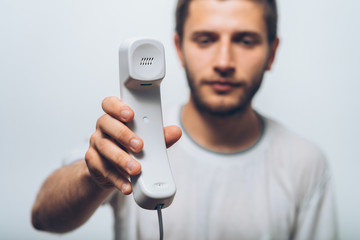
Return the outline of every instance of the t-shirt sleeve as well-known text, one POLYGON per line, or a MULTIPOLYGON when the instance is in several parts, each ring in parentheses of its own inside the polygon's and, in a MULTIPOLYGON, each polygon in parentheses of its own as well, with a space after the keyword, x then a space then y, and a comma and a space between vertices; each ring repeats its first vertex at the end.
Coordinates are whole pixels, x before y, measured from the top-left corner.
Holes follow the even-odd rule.
POLYGON ((335 205, 333 188, 330 174, 328 168, 323 172, 323 173, 317 184, 312 192, 308 194, 307 198, 304 201, 299 208, 298 216, 293 239, 300 240, 314 239, 319 240, 327 240, 338 239, 338 234, 336 213, 336 209, 335 205))

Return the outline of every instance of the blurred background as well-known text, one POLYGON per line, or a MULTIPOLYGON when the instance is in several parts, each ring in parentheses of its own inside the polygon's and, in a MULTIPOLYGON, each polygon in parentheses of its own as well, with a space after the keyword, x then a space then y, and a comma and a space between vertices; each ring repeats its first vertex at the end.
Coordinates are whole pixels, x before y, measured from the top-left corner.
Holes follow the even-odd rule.
MULTIPOLYGON (((83 227, 64 236, 39 232, 32 228, 30 222, 30 211, 37 192, 44 179, 54 170, 66 162, 76 149, 84 145, 94 129, 97 118, 102 114, 101 102, 104 97, 112 95, 119 96, 118 70, 118 48, 121 41, 129 37, 140 36, 153 37, 163 42, 166 50, 167 75, 162 85, 162 94, 164 108, 179 104, 187 100, 187 86, 182 69, 176 57, 172 41, 174 25, 175 0, 105 0, 0 0, 0 190, 0 239, 47 239, 112 239, 112 214, 109 207, 101 207, 83 227)), ((359 65, 360 61, 359 0, 301 0, 278 0, 280 18, 279 23, 280 47, 273 70, 266 75, 263 85, 254 103, 258 111, 283 123, 322 148, 329 160, 334 177, 341 240, 360 239, 359 218, 360 189, 357 185, 360 181, 359 141, 360 131, 360 97, 358 93, 360 86, 359 65)))

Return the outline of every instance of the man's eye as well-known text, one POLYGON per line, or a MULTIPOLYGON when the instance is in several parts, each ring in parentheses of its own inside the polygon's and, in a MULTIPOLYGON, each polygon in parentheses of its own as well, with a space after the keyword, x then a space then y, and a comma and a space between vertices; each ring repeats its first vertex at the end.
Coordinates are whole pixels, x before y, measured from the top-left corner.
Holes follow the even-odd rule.
POLYGON ((242 42, 242 44, 247 45, 249 46, 254 44, 254 41, 253 41, 249 39, 244 39, 240 42, 242 42))
POLYGON ((200 40, 198 42, 202 44, 210 43, 210 39, 206 38, 202 39, 198 39, 200 40))
POLYGON ((235 42, 240 44, 245 47, 250 48, 251 48, 258 44, 259 41, 255 38, 251 37, 241 36, 242 37, 235 38, 234 41, 235 42))
POLYGON ((208 37, 198 37, 200 38, 196 38, 195 41, 198 45, 202 46, 206 46, 212 43, 213 42, 215 41, 212 38, 208 37))

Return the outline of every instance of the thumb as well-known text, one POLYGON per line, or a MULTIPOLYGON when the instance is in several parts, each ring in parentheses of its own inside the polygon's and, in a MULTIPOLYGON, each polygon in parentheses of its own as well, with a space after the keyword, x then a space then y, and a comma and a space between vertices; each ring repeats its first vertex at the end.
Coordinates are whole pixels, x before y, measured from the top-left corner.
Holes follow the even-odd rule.
POLYGON ((180 138, 182 134, 182 132, 180 128, 177 126, 174 125, 170 126, 164 127, 164 131, 166 146, 168 148, 170 147, 177 142, 180 138))

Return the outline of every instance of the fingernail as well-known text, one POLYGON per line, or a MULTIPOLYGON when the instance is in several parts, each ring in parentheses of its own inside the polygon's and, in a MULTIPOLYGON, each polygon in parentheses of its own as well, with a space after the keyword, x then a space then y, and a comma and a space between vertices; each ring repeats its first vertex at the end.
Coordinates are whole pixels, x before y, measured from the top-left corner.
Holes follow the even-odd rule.
POLYGON ((124 193, 126 193, 129 187, 130 186, 126 183, 125 183, 123 184, 122 184, 121 188, 121 192, 124 193))
POLYGON ((130 144, 130 148, 134 151, 135 151, 139 148, 141 143, 138 139, 134 138, 132 140, 131 138, 130 144))
POLYGON ((120 115, 123 121, 124 120, 128 120, 130 116, 130 111, 128 110, 122 110, 120 114, 120 115))

